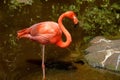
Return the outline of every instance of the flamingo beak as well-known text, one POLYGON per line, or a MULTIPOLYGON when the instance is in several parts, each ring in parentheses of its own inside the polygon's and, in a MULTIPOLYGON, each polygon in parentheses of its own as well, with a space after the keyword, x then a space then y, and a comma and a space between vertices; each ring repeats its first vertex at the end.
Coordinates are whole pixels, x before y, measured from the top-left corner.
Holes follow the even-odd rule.
POLYGON ((79 23, 78 23, 74 25, 75 28, 79 26, 79 23))
POLYGON ((75 29, 78 25, 79 27, 79 22, 76 16, 74 16, 73 19, 75 26, 74 24, 75 29))

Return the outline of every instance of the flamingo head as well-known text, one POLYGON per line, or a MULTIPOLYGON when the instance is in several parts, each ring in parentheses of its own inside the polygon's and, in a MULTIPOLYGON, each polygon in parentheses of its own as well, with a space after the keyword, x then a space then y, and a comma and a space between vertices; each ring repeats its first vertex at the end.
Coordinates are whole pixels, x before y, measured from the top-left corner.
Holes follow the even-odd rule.
POLYGON ((65 12, 66 17, 72 19, 75 25, 78 24, 79 21, 78 20, 75 13, 72 11, 69 11, 65 12))

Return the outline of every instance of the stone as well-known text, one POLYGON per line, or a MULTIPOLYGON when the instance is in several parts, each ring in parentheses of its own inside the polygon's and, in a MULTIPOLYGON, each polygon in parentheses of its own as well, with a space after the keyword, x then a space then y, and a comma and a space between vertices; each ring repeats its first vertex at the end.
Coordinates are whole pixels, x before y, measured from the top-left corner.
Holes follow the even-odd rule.
POLYGON ((92 40, 90 42, 91 46, 88 47, 85 51, 86 55, 85 56, 86 61, 87 59, 88 64, 92 66, 93 67, 97 67, 106 69, 112 71, 116 72, 120 72, 120 39, 116 40, 110 40, 105 38, 101 36, 97 36, 99 37, 96 37, 92 40))

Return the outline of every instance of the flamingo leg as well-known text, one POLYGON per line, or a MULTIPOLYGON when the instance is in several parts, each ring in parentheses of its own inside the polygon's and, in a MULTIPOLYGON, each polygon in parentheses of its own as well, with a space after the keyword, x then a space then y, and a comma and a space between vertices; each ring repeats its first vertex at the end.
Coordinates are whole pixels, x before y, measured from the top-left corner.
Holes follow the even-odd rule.
POLYGON ((44 61, 45 49, 45 45, 42 45, 42 66, 43 76, 43 80, 45 80, 45 65, 44 61))

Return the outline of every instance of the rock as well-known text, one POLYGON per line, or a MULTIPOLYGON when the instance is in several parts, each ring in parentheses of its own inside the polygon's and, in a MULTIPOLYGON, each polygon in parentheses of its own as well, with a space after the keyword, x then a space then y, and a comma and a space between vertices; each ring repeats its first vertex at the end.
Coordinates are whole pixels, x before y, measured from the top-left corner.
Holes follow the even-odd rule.
POLYGON ((94 67, 97 67, 106 69, 111 71, 120 72, 120 40, 110 40, 103 38, 105 37, 99 36, 97 37, 96 37, 92 40, 90 41, 91 45, 91 46, 86 49, 85 51, 87 54, 85 56, 86 61, 87 59, 88 64, 94 67))

